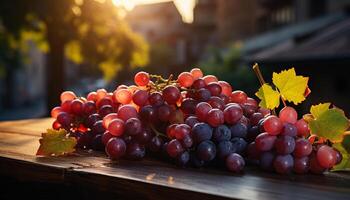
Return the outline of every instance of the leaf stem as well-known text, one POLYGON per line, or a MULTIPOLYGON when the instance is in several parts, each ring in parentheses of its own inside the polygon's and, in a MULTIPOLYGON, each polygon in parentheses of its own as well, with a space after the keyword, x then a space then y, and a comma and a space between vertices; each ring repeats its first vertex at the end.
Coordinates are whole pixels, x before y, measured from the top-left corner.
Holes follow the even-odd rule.
MULTIPOLYGON (((255 63, 253 66, 253 69, 261 85, 261 86, 265 84, 266 83, 264 79, 260 70, 260 68, 258 64, 259 63, 255 63)), ((272 114, 277 116, 275 109, 273 109, 272 112, 272 114)), ((284 104, 285 104, 284 100, 282 100, 284 104)))

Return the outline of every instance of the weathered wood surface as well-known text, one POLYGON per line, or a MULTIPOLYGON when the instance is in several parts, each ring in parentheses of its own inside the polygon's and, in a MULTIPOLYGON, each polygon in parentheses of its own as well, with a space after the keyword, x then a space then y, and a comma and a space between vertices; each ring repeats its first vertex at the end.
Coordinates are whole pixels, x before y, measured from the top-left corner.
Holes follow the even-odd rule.
POLYGON ((232 174, 224 170, 206 169, 181 169, 171 164, 146 158, 142 161, 129 161, 111 162, 104 154, 95 152, 81 151, 71 156, 50 158, 39 158, 34 155, 39 145, 38 141, 41 133, 51 124, 52 119, 32 119, 30 120, 0 122, 0 174, 10 176, 19 180, 28 181, 49 182, 67 184, 78 184, 93 189, 102 189, 109 193, 114 193, 119 196, 154 199, 189 199, 193 198, 204 199, 264 199, 268 200, 279 199, 315 199, 319 200, 326 199, 350 199, 350 174, 344 173, 330 173, 323 176, 313 175, 297 175, 283 176, 271 173, 266 173, 251 167, 247 168, 244 174, 232 174))

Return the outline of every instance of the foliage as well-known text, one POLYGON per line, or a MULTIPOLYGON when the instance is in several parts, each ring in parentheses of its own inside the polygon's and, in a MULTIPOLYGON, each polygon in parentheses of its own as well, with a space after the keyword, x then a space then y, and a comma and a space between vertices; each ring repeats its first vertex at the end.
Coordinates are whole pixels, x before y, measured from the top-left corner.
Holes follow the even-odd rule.
POLYGON ((84 1, 80 0, 68 0, 54 1, 36 0, 30 1, 18 0, 12 1, 1 1, 0 6, 0 18, 7 32, 11 33, 14 46, 28 47, 20 41, 25 41, 30 40, 35 42, 39 48, 45 52, 49 51, 52 46, 51 41, 56 40, 65 44, 64 52, 66 57, 77 64, 87 63, 94 66, 99 66, 103 73, 105 78, 110 80, 122 69, 126 70, 141 66, 145 66, 148 62, 148 44, 138 35, 133 32, 121 18, 118 11, 118 8, 113 5, 111 0, 102 1, 88 0, 84 1))
POLYGON ((308 77, 298 76, 296 74, 294 68, 289 69, 281 71, 280 73, 273 73, 273 77, 272 79, 273 83, 277 88, 275 92, 271 92, 272 88, 265 83, 262 87, 266 88, 270 87, 270 90, 266 90, 259 89, 259 92, 255 94, 260 98, 263 103, 259 105, 265 108, 273 109, 279 106, 279 101, 280 100, 276 101, 277 96, 280 96, 284 100, 288 100, 286 101, 292 102, 296 105, 300 103, 305 100, 305 90, 306 92, 308 87, 307 85, 308 81, 308 77), (269 93, 265 93, 265 91, 268 92, 269 93))
POLYGON ((38 141, 40 142, 40 146, 37 152, 37 155, 48 156, 58 156, 74 152, 75 151, 75 147, 77 143, 76 139, 73 137, 69 137, 66 130, 62 129, 58 130, 48 129, 46 133, 42 133, 42 138, 38 141))
POLYGON ((240 64, 242 63, 241 58, 241 43, 235 43, 231 45, 226 49, 222 50, 217 48, 209 48, 207 54, 204 55, 205 58, 199 63, 200 68, 207 74, 212 74, 217 76, 230 83, 233 87, 235 89, 243 90, 250 94, 254 92, 257 88, 253 87, 258 85, 257 79, 252 72, 251 74, 251 68, 247 66, 240 64))

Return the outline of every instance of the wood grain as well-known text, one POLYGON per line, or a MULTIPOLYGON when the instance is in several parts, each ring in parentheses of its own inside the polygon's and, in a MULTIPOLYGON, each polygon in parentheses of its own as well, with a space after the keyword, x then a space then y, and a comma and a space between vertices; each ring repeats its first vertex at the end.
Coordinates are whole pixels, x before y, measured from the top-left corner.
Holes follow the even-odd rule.
POLYGON ((112 162, 102 153, 90 151, 79 151, 73 155, 64 157, 41 158, 34 156, 39 145, 38 139, 41 133, 51 126, 52 119, 32 119, 30 120, 0 122, 0 174, 5 174, 20 180, 24 180, 70 184, 78 184, 94 190, 102 190, 120 197, 128 198, 165 199, 245 199, 264 199, 268 200, 275 199, 349 199, 350 193, 350 174, 342 173, 329 173, 325 175, 295 175, 283 176, 272 173, 265 173, 253 167, 247 167, 244 174, 234 174, 227 172, 223 169, 181 169, 169 163, 149 158, 139 161, 132 161, 122 160, 118 162, 112 162))

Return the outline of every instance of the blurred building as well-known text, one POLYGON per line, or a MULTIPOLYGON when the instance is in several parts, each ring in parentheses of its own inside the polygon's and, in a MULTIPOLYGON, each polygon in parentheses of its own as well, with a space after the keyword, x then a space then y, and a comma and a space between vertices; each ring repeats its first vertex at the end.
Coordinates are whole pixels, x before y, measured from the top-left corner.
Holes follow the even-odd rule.
POLYGON ((175 58, 174 63, 168 63, 171 64, 177 64, 175 65, 185 64, 186 60, 186 39, 187 41, 186 35, 187 31, 186 26, 182 19, 181 15, 173 2, 160 2, 162 3, 144 4, 135 6, 132 11, 127 14, 126 19, 129 24, 134 31, 144 36, 151 46, 158 43, 162 43, 167 45, 171 48, 175 50, 175 58))

